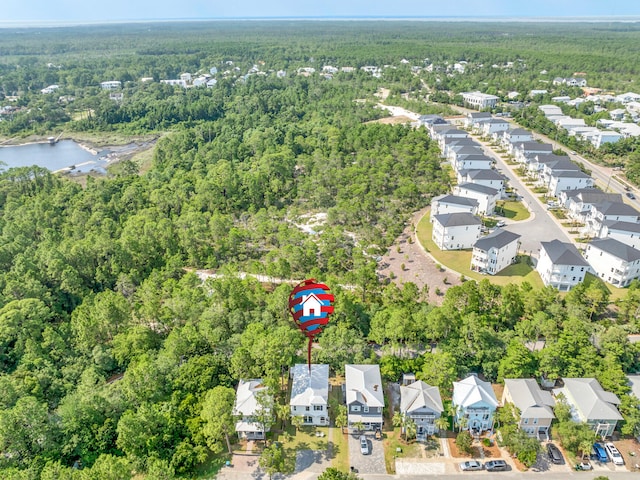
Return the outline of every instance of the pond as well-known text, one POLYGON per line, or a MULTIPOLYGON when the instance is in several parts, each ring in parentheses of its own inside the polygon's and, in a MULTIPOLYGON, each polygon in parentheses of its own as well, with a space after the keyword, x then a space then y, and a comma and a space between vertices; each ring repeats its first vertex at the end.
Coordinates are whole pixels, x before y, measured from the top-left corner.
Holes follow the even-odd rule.
POLYGON ((15 167, 31 166, 35 165, 46 168, 53 172, 64 170, 71 171, 75 173, 95 171, 104 173, 107 161, 108 150, 101 151, 97 155, 83 148, 73 140, 64 140, 55 144, 43 143, 36 143, 14 146, 6 146, 0 147, 0 171, 15 167))

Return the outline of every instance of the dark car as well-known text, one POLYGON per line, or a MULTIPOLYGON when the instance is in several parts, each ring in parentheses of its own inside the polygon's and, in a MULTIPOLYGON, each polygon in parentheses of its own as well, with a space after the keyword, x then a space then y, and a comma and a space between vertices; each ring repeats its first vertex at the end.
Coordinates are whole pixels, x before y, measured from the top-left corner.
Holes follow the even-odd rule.
POLYGON ((564 460, 562 455, 560 451, 556 445, 550 442, 547 446, 547 451, 550 461, 555 464, 560 464, 564 463, 564 460))
POLYGON ((629 192, 627 192, 626 195, 629 199, 634 200, 635 200, 635 195, 633 193, 629 192))
POLYGON ((507 463, 503 460, 491 460, 493 461, 486 462, 485 465, 485 470, 492 472, 493 471, 505 471, 509 468, 508 467, 507 463))

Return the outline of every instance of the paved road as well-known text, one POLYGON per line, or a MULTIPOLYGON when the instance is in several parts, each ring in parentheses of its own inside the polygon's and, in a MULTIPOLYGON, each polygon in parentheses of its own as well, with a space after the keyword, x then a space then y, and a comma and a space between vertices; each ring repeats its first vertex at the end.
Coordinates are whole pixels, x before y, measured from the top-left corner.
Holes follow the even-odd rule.
POLYGON ((488 143, 475 139, 482 144, 487 155, 495 159, 497 169, 508 178, 510 184, 516 191, 532 215, 528 220, 520 222, 511 222, 507 218, 505 230, 521 235, 521 251, 538 258, 541 241, 549 241, 555 239, 565 242, 572 241, 565 229, 553 215, 546 210, 546 206, 524 184, 514 171, 517 166, 508 165, 492 148, 488 143))
POLYGON ((363 455, 360 450, 360 444, 359 439, 360 435, 349 434, 348 437, 350 465, 358 471, 360 476, 363 474, 386 474, 386 470, 383 445, 381 440, 376 440, 372 431, 365 434, 369 443, 370 451, 370 455, 363 455))

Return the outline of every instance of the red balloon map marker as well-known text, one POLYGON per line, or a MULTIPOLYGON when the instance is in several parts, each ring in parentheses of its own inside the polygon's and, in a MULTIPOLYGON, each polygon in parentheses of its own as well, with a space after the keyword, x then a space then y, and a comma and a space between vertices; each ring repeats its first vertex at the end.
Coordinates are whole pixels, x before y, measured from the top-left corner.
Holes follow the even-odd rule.
POLYGON ((329 315, 333 313, 334 309, 333 305, 334 299, 333 294, 328 293, 330 289, 327 285, 320 283, 316 283, 315 279, 308 279, 295 286, 289 296, 289 310, 297 327, 308 337, 308 364, 310 370, 311 362, 311 348, 314 337, 320 333, 329 320, 329 315))

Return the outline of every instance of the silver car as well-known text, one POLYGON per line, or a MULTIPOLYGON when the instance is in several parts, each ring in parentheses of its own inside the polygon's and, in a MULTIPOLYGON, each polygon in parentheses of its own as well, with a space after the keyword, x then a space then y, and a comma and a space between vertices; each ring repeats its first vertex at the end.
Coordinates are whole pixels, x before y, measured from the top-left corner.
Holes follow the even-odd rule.
POLYGON ((466 461, 459 464, 461 470, 464 471, 475 471, 482 470, 482 465, 480 462, 473 460, 469 460, 471 461, 466 461))
POLYGON ((359 440, 360 440, 360 448, 361 452, 363 455, 367 455, 370 453, 368 441, 367 442, 366 436, 362 435, 359 440))

